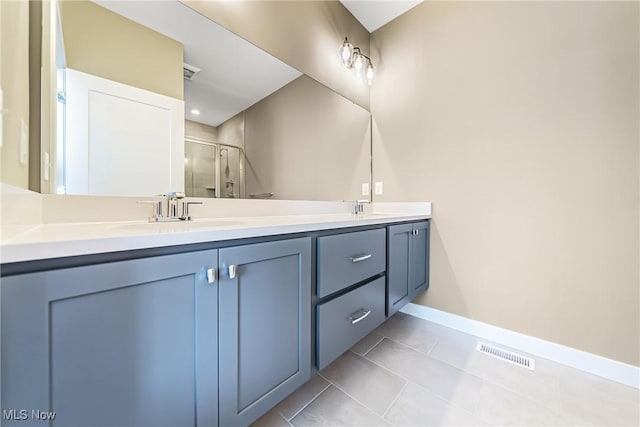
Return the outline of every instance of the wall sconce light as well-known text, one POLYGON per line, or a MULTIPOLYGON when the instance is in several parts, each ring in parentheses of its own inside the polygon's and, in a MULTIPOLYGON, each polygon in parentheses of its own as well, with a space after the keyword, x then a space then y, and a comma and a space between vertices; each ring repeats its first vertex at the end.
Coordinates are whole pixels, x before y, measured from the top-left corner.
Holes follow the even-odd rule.
POLYGON ((364 73, 370 86, 374 77, 374 69, 370 58, 362 53, 359 47, 355 47, 349 42, 346 36, 343 43, 340 47, 340 53, 344 66, 350 69, 353 68, 359 73, 364 73))

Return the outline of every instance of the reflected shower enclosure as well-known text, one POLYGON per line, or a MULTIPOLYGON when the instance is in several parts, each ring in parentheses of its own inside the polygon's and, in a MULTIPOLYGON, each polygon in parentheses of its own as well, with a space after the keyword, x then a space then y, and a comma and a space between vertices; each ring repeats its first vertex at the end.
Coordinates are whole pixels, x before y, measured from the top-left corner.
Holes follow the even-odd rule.
POLYGON ((214 143, 196 138, 185 138, 185 192, 188 197, 231 198, 245 198, 244 181, 244 153, 241 148, 220 143, 214 143))

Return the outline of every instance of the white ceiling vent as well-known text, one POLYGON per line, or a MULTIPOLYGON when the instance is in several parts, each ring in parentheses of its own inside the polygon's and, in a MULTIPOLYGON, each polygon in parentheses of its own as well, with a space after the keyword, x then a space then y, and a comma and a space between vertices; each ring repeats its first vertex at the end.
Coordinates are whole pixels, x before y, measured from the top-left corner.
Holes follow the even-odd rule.
POLYGON ((186 63, 184 63, 183 66, 183 73, 184 79, 189 80, 193 80, 195 76, 199 71, 200 73, 200 69, 196 67, 186 63))
POLYGON ((524 367, 530 370, 535 371, 535 360, 529 357, 524 356, 495 346, 490 345, 480 342, 477 347, 477 350, 483 353, 518 366, 524 367))

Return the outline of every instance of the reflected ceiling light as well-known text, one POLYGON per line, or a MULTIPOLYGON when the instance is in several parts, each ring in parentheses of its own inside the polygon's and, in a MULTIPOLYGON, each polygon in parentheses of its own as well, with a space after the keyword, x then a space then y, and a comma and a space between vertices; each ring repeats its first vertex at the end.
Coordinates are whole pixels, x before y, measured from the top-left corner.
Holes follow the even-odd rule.
POLYGON ((370 58, 362 53, 359 47, 355 47, 349 42, 347 36, 342 44, 339 48, 342 61, 346 68, 355 68, 356 72, 360 73, 364 72, 368 83, 370 86, 374 77, 374 69, 370 58))
POLYGON ((196 109, 192 109, 191 112, 191 114, 195 115, 199 115, 200 113, 200 111, 196 109))
POLYGON ((349 43, 347 38, 345 36, 345 40, 340 48, 340 52, 342 60, 344 64, 347 68, 350 68, 352 64, 353 56, 353 44, 349 43))
POLYGON ((371 63, 369 63, 368 67, 367 65, 366 76, 369 86, 370 84, 371 86, 374 75, 374 72, 373 67, 371 63))
POLYGON ((363 59, 362 55, 358 54, 355 59, 354 64, 354 66, 357 71, 361 71, 363 67, 363 59))

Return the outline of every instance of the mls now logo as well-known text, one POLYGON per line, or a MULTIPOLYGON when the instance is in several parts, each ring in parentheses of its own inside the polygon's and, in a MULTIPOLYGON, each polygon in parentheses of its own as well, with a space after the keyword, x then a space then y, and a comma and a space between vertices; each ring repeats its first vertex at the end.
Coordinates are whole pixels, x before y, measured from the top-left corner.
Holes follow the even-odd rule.
POLYGON ((7 410, 3 410, 3 419, 8 420, 28 420, 26 419, 45 421, 50 421, 55 419, 56 413, 52 411, 34 410, 29 411, 25 409, 17 410, 19 409, 11 409, 7 410))

